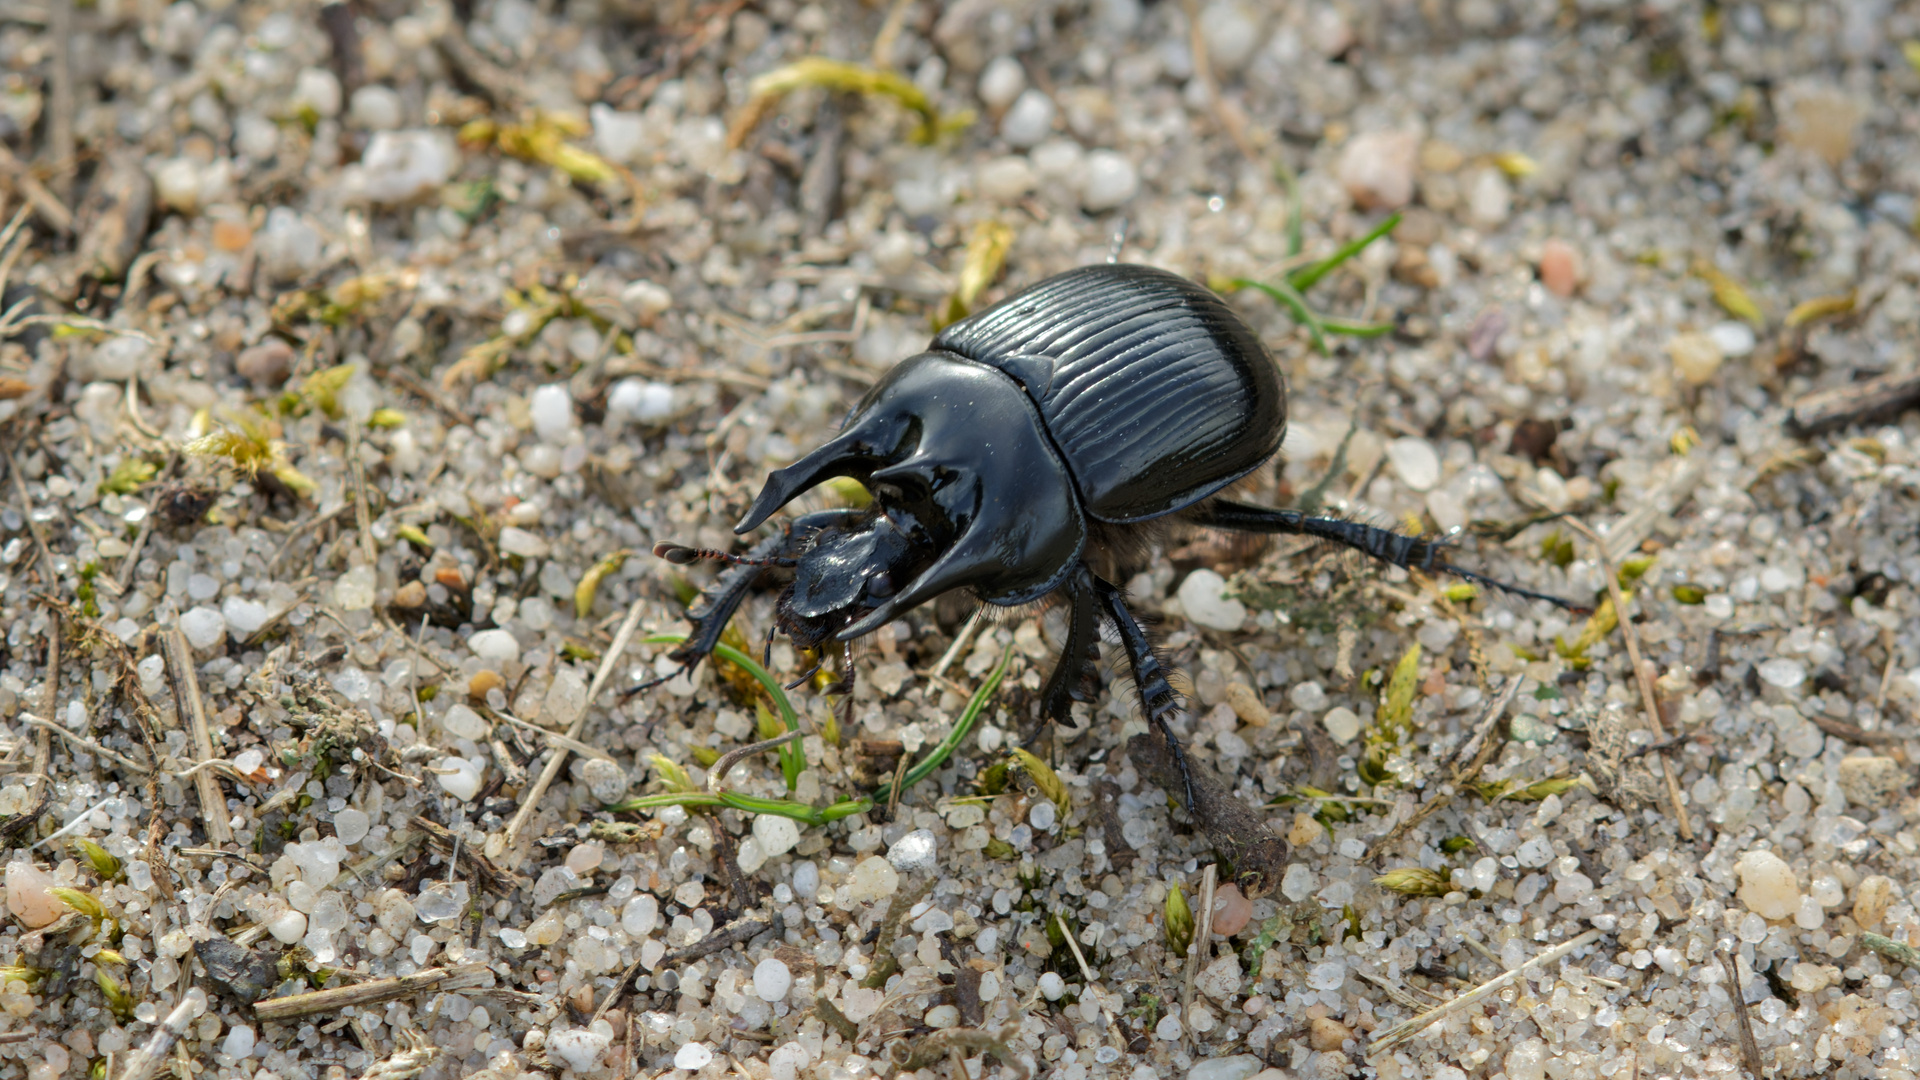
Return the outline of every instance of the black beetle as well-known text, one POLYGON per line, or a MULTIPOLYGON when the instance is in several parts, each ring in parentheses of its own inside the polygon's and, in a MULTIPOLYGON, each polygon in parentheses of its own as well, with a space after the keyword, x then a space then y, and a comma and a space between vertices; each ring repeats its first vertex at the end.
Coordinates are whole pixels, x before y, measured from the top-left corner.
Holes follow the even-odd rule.
POLYGON ((1171 519, 1219 529, 1312 536, 1351 547, 1394 566, 1447 572, 1538 600, 1563 601, 1485 578, 1441 561, 1439 543, 1352 521, 1244 504, 1218 494, 1276 454, 1286 426, 1285 388, 1275 363, 1255 334, 1215 293, 1174 274, 1140 265, 1106 264, 1062 272, 938 333, 927 351, 897 363, 852 409, 838 436, 770 477, 735 532, 750 533, 802 492, 832 477, 853 477, 873 492, 870 506, 802 515, 742 556, 661 543, 654 554, 683 565, 705 557, 733 563, 689 614, 695 633, 670 655, 685 671, 709 654, 753 583, 769 567, 791 568, 794 578, 777 600, 776 626, 806 650, 859 638, 942 593, 963 588, 988 605, 1019 606, 1061 593, 1069 607, 1065 653, 1043 689, 1042 709, 1055 720, 1094 696, 1100 621, 1116 630, 1147 714, 1163 734, 1184 777, 1187 768, 1167 720, 1180 701, 1118 586, 1144 563, 1156 523, 1171 519))

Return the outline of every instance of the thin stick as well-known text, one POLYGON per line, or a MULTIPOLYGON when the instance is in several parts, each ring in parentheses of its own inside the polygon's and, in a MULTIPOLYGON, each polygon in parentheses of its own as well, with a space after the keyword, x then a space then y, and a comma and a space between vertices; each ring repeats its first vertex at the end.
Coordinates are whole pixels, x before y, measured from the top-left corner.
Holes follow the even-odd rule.
POLYGON ((360 453, 360 425, 356 422, 348 424, 348 457, 353 489, 353 500, 363 559, 368 566, 375 566, 378 560, 378 551, 371 529, 371 519, 366 492, 365 468, 360 453))
POLYGON ((153 770, 110 749, 91 739, 69 730, 62 725, 30 714, 22 714, 20 718, 23 723, 57 734, 90 753, 110 760, 124 768, 145 775, 153 770))
POLYGON ((1525 963, 1435 1008, 1395 1025, 1380 1033, 1369 1045, 1369 1053, 1377 1054, 1410 1038, 1434 1023, 1470 1008, 1537 967, 1557 961, 1599 939, 1603 933, 1595 928, 1542 953, 1525 963))
POLYGON ((74 226, 74 215, 55 194, 33 176, 28 166, 4 146, 0 146, 0 173, 25 199, 35 213, 48 225, 60 233, 71 234, 74 226))
POLYGON ((25 477, 17 457, 10 448, 5 452, 10 474, 17 494, 22 504, 21 509, 40 554, 41 562, 50 578, 55 577, 54 560, 49 547, 43 525, 34 517, 32 498, 25 484, 25 477))
MULTIPOLYGON (((1098 984, 1098 977, 1090 968, 1076 939, 1062 917, 1056 912, 1054 916, 1063 937, 1090 991, 1098 984)), ((1109 1036, 1116 1048, 1126 1051, 1126 1042, 1121 1038, 1119 1025, 1104 996, 1096 994, 1096 1001, 1100 1006, 1109 1036)), ((955 1080, 962 1080, 963 1074, 956 1074, 955 1080)))
POLYGON ((73 0, 51 0, 49 34, 52 39, 53 52, 51 70, 48 121, 48 149, 56 178, 54 183, 57 197, 70 200, 72 172, 76 160, 74 124, 75 102, 72 71, 73 0))
MULTIPOLYGON (((1660 714, 1651 676, 1643 665, 1637 633, 1626 610, 1623 592, 1620 587, 1605 542, 1583 521, 1569 516, 1567 523, 1589 540, 1599 561, 1608 592, 1639 688, 1650 729, 1664 736, 1668 732, 1660 714)), ((1665 781, 1672 812, 1676 816, 1679 835, 1690 843, 1694 838, 1694 833, 1682 799, 1676 770, 1670 765, 1664 753, 1657 753, 1656 757, 1665 781)))
POLYGON ((1194 990, 1194 986, 1201 959, 1211 948, 1210 940, 1216 889, 1217 864, 1209 864, 1204 871, 1201 892, 1201 918, 1197 933, 1190 945, 1185 959, 1180 1020, 1184 1041, 1194 990))
POLYGON ((941 678, 974 636, 985 617, 985 607, 976 610, 976 611, 929 673, 931 678, 941 678))
POLYGON ((800 730, 793 730, 771 739, 765 740, 732 750, 718 759, 708 773, 708 786, 711 791, 720 791, 724 777, 733 766, 743 759, 786 744, 802 737, 805 733, 800 730))
MULTIPOLYGON (((190 993, 176 1004, 164 1021, 153 1033, 145 1044, 127 1056, 122 1070, 118 1075, 118 1080, 150 1080, 174 1047, 185 1034, 194 1017, 195 997, 190 993)), ((200 1003, 204 1008, 205 1002, 201 997, 200 1003)))
MULTIPOLYGON (((48 606, 49 626, 47 648, 47 666, 45 702, 45 709, 49 718, 57 717, 61 669, 62 620, 59 608, 48 606)), ((45 776, 49 769, 51 750, 51 732, 43 726, 36 735, 35 772, 45 776)))
MULTIPOLYGON (((172 682, 178 708, 182 718, 188 720, 198 759, 205 761, 216 757, 204 700, 200 691, 190 646, 181 630, 176 625, 163 633, 161 640, 166 666, 172 682)), ((194 778, 202 808, 207 837, 213 846, 224 846, 234 841, 223 794, 212 772, 200 769, 194 778)))
MULTIPOLYGON (((589 689, 586 702, 566 734, 568 738, 578 740, 584 732, 593 703, 612 676, 615 666, 634 635, 645 606, 645 598, 637 598, 603 658, 589 689)), ((564 747, 555 747, 537 779, 525 795, 513 819, 505 830, 503 850, 510 859, 519 835, 547 790, 564 766, 568 752, 564 747)))
POLYGON ((543 736, 553 745, 585 757, 611 761, 615 759, 605 751, 588 743, 567 736, 501 711, 487 710, 493 715, 512 724, 543 736))
POLYGON ((491 978, 491 971, 483 964, 474 963, 432 968, 410 975, 377 979, 357 984, 258 1001, 254 1006, 256 1016, 263 1021, 282 1021, 336 1010, 349 1006, 377 1005, 428 990, 451 991, 481 987, 491 978))
POLYGON ((1763 1062, 1752 1028, 1748 1007, 1745 1002, 1734 959, 1725 949, 1718 949, 1717 954, 1728 980, 1729 995, 1733 1003, 1742 1055, 1747 1069, 1756 1080, 1766 1080, 1763 1062))

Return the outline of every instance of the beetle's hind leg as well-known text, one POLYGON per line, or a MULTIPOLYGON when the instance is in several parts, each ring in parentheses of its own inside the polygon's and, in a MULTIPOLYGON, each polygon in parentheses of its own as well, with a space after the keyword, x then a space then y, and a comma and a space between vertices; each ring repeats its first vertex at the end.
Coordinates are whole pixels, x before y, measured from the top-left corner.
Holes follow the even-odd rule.
POLYGON ((1245 532, 1307 536, 1339 544, 1399 568, 1449 574, 1522 598, 1545 601, 1570 611, 1581 612, 1590 608, 1570 600, 1532 590, 1456 566, 1442 557, 1447 545, 1440 541, 1398 533, 1388 529, 1349 520, 1252 505, 1217 497, 1188 512, 1187 520, 1206 527, 1245 532))
POLYGON ((1122 589, 1098 577, 1092 579, 1094 591, 1100 606, 1115 626, 1127 653, 1133 678, 1151 722, 1158 727, 1168 746, 1170 755, 1181 777, 1184 788, 1184 803, 1191 813, 1195 807, 1194 785, 1190 767, 1179 739, 1172 729, 1168 719, 1180 709, 1180 698, 1168 680, 1166 670, 1155 654, 1149 639, 1127 608, 1122 589))

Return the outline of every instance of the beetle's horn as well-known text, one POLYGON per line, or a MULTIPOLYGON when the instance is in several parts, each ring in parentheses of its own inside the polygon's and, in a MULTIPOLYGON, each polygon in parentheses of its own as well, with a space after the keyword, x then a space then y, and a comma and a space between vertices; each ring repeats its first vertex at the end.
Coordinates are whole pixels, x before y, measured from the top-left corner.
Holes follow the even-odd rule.
POLYGON ((860 464, 868 459, 865 434, 855 428, 829 441, 790 466, 771 473, 752 506, 734 531, 743 535, 755 529, 802 492, 830 478, 852 474, 860 464))

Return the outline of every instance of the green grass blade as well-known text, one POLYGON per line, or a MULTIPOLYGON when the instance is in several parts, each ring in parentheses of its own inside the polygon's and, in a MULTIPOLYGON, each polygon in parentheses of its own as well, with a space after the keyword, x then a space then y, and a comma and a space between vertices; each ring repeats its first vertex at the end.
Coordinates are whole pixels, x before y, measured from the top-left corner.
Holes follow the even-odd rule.
POLYGON ((1292 168, 1283 161, 1276 161, 1274 168, 1275 176, 1285 190, 1287 203, 1286 256, 1290 259, 1300 254, 1304 245, 1303 224, 1303 206, 1297 175, 1292 168))
MULTIPOLYGON (((801 730, 797 714, 787 697, 783 686, 757 662, 737 649, 723 643, 714 645, 714 655, 740 666, 765 688, 776 707, 780 718, 789 732, 801 730)), ((796 787, 798 777, 805 767, 805 758, 800 739, 779 748, 778 755, 782 772, 789 791, 796 787)), ((686 642, 688 634, 658 634, 642 639, 645 644, 679 644, 686 642)))
POLYGON ((1363 236, 1342 246, 1333 255, 1313 265, 1296 270, 1288 275, 1288 283, 1303 293, 1340 265, 1395 228, 1401 222, 1402 214, 1394 213, 1363 236))
POLYGON ((1230 284, 1233 289, 1251 288, 1262 292, 1288 308, 1297 322, 1306 327, 1317 350, 1324 355, 1330 352, 1325 336, 1324 326, 1320 318, 1313 312, 1300 292, 1285 280, 1270 284, 1247 279, 1233 279, 1230 284))
MULTIPOLYGON (((1012 647, 1008 646, 996 668, 990 673, 970 699, 966 708, 945 739, 918 763, 911 768, 902 779, 900 790, 903 792, 929 775, 947 760, 968 734, 1002 680, 1010 662, 1012 647)), ((871 800, 876 804, 886 803, 892 796, 892 786, 889 782, 874 792, 871 800)))
POLYGON ((1396 327, 1390 323, 1362 323, 1322 316, 1321 322, 1326 333, 1336 335, 1365 338, 1373 338, 1380 337, 1392 332, 1396 327))

